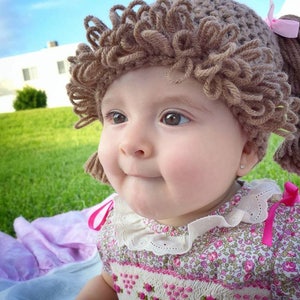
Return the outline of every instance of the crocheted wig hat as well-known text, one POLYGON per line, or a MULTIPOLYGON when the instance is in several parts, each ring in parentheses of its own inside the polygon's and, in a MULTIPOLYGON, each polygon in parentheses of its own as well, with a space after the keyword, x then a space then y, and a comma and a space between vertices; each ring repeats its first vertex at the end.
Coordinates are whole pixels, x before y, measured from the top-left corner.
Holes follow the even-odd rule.
MULTIPOLYGON (((89 44, 80 44, 74 56, 69 58, 71 65, 71 79, 67 87, 69 97, 74 106, 74 111, 81 117, 75 127, 81 128, 96 120, 102 121, 101 102, 108 87, 117 78, 128 71, 149 66, 169 66, 169 75, 178 71, 183 75, 176 79, 176 84, 192 76, 202 84, 206 95, 213 101, 223 101, 230 109, 248 136, 250 142, 255 146, 260 160, 265 156, 268 138, 272 132, 285 138, 284 142, 275 154, 275 160, 286 170, 300 174, 300 125, 298 116, 300 111, 300 56, 299 37, 290 39, 274 34, 267 24, 252 10, 246 6, 230 0, 158 0, 151 6, 140 0, 131 1, 127 8, 121 5, 115 6, 110 10, 111 29, 97 18, 88 15, 84 23, 89 44)), ((86 163, 86 170, 98 180, 108 182, 96 153, 86 163)))

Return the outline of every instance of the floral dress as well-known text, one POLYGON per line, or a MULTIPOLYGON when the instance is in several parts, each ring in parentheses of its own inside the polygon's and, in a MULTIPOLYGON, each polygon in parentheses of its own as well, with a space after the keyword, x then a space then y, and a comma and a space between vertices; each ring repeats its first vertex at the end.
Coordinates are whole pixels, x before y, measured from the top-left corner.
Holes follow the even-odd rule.
POLYGON ((201 299, 300 299, 300 207, 298 189, 291 204, 281 201, 282 195, 277 185, 272 180, 260 180, 244 184, 232 199, 224 204, 210 215, 199 219, 181 227, 173 227, 159 224, 153 220, 146 219, 136 214, 115 194, 108 198, 103 205, 106 210, 99 233, 98 249, 106 272, 112 276, 119 299, 146 299, 150 300, 201 299))

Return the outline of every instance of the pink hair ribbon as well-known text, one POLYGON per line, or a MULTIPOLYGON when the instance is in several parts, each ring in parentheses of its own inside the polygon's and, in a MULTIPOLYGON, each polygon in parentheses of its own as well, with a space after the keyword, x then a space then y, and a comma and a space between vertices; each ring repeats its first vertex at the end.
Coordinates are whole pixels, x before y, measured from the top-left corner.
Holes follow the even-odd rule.
POLYGON ((277 19, 273 17, 274 9, 274 4, 272 0, 270 0, 270 7, 267 18, 265 20, 268 25, 273 32, 281 36, 289 38, 294 38, 298 37, 299 29, 299 22, 294 20, 278 19, 277 19))
POLYGON ((272 235, 273 223, 275 215, 276 210, 280 204, 283 204, 290 207, 294 206, 297 202, 300 202, 300 199, 298 187, 291 183, 292 182, 287 182, 285 185, 285 189, 283 194, 283 198, 279 201, 271 206, 270 210, 269 210, 267 219, 265 221, 265 226, 262 240, 263 244, 267 245, 268 246, 272 246, 272 235))
POLYGON ((92 213, 88 220, 88 224, 90 228, 94 230, 99 231, 105 223, 106 220, 109 213, 113 208, 114 204, 114 201, 111 199, 106 200, 108 201, 104 201, 100 204, 102 205, 92 213), (98 221, 98 225, 95 226, 96 221, 98 221))

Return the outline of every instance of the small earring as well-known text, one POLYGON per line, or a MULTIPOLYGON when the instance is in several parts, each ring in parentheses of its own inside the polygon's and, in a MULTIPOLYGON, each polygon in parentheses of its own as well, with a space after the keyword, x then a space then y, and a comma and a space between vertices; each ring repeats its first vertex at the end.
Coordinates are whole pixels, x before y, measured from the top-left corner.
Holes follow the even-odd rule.
POLYGON ((240 165, 240 169, 245 169, 245 165, 240 165))

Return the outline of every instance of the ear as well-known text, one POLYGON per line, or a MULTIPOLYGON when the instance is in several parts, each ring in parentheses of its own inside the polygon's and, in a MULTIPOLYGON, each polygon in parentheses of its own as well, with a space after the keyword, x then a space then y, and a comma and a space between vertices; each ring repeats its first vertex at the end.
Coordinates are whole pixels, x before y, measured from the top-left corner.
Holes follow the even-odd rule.
POLYGON ((240 177, 244 176, 250 172, 257 163, 259 161, 256 148, 253 144, 254 143, 246 142, 244 146, 243 151, 241 155, 240 165, 238 170, 237 171, 237 176, 240 177))

